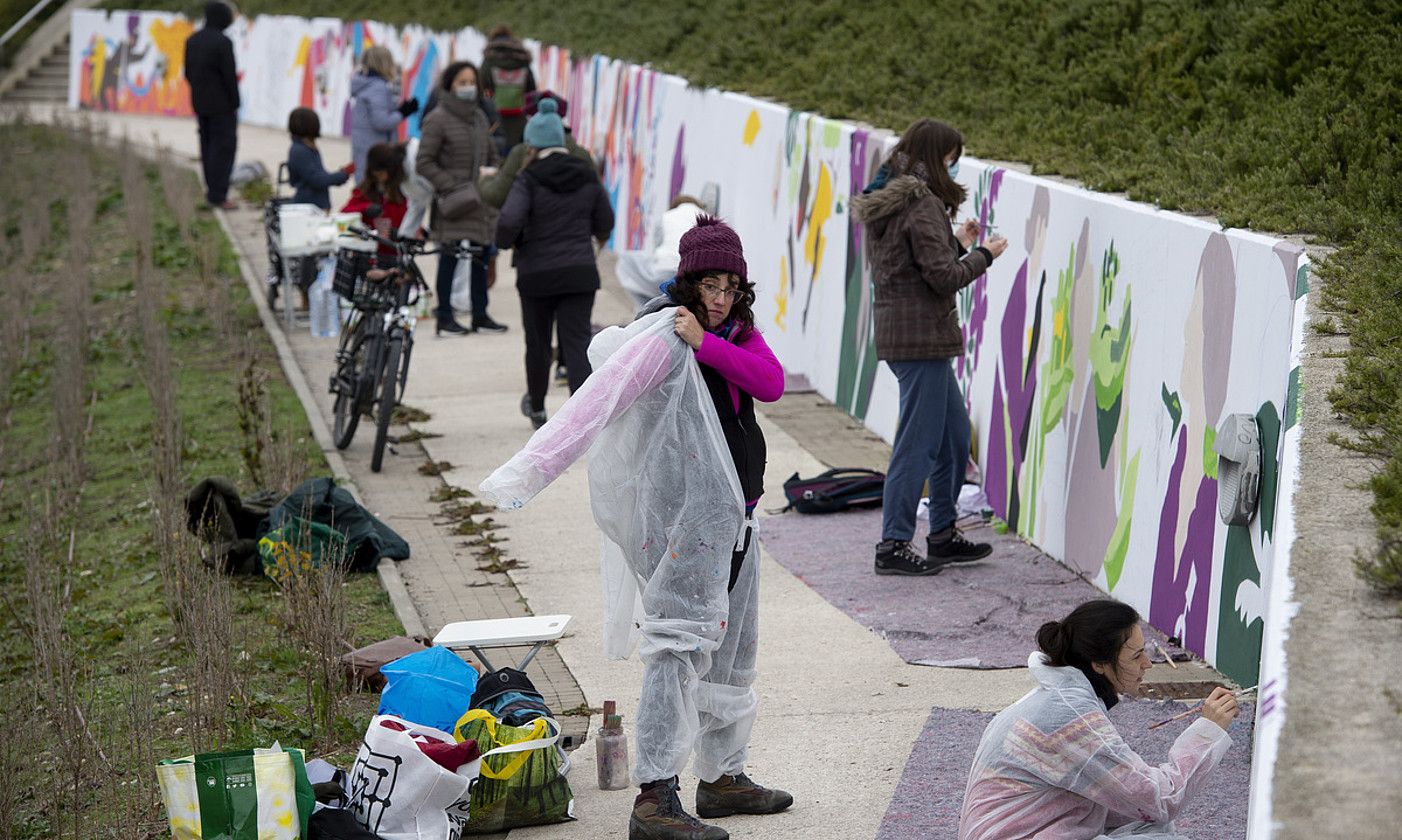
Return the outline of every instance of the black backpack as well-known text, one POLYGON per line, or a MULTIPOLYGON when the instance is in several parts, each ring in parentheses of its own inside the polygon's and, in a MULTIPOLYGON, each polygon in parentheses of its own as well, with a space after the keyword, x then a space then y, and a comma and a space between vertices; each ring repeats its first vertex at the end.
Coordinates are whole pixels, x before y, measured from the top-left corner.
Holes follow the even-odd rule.
POLYGON ((833 468, 813 478, 801 479, 797 472, 784 482, 783 489, 789 504, 782 510, 794 509, 801 513, 832 513, 855 507, 874 507, 881 506, 884 488, 885 474, 878 471, 859 468, 833 468))
POLYGON ((504 723, 513 726, 525 726, 538 717, 553 717, 551 712, 540 693, 526 674, 516 668, 504 667, 482 675, 470 700, 470 708, 486 710, 504 723))

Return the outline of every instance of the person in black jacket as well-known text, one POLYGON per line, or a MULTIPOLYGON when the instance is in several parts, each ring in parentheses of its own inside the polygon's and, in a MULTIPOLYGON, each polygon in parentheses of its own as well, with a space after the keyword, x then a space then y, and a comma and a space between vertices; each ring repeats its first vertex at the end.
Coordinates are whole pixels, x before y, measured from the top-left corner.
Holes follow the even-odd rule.
POLYGON ((237 146, 237 129, 240 100, 233 45, 223 31, 232 24, 234 16, 230 7, 222 2, 208 2, 205 9, 205 25, 186 40, 183 72, 190 86, 192 108, 197 117, 207 201, 211 206, 232 209, 235 205, 226 199, 237 146))
POLYGON ((571 393, 578 389, 592 371, 586 354, 591 337, 592 307, 600 282, 592 239, 607 240, 615 223, 612 207, 592 163, 570 154, 566 146, 564 129, 554 100, 544 100, 525 128, 524 141, 528 148, 528 162, 513 183, 497 223, 496 242, 500 248, 514 248, 526 348, 525 358, 527 391, 521 402, 521 410, 537 429, 546 423, 545 398, 550 375, 552 327, 557 326, 571 393))

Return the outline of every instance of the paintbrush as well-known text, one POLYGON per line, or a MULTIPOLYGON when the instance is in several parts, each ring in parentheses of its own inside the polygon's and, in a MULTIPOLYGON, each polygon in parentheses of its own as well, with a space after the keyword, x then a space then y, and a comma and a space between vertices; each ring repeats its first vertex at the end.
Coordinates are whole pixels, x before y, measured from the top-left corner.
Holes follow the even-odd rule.
POLYGON ((1174 661, 1170 653, 1165 649, 1161 643, 1156 640, 1151 639, 1150 641, 1159 653, 1172 668, 1177 669, 1178 667, 1174 661))
MULTIPOLYGON (((1162 721, 1152 724, 1147 728, 1151 731, 1157 729, 1172 722, 1179 720, 1201 711, 1205 704, 1204 700, 1188 710, 1162 721)), ((1248 694, 1255 692, 1257 686, 1253 685, 1252 687, 1237 690, 1231 693, 1233 696, 1239 698, 1248 694)))

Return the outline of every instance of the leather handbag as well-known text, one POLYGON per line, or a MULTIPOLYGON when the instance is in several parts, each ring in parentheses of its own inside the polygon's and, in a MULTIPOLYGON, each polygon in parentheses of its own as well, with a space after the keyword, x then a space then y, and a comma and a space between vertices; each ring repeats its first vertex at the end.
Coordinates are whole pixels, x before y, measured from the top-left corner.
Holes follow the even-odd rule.
POLYGON ((450 220, 461 219, 469 215, 480 207, 482 203, 481 197, 475 181, 469 181, 438 195, 438 211, 443 218, 450 220))

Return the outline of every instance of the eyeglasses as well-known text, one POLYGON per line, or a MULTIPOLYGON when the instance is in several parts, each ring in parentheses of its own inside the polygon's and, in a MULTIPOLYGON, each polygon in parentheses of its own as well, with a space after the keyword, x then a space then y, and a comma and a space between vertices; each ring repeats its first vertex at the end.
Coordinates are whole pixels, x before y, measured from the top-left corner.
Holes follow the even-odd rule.
POLYGON ((744 293, 742 290, 725 288, 708 282, 700 282, 699 287, 704 296, 714 299, 722 299, 727 300, 733 303, 741 298, 744 293))

